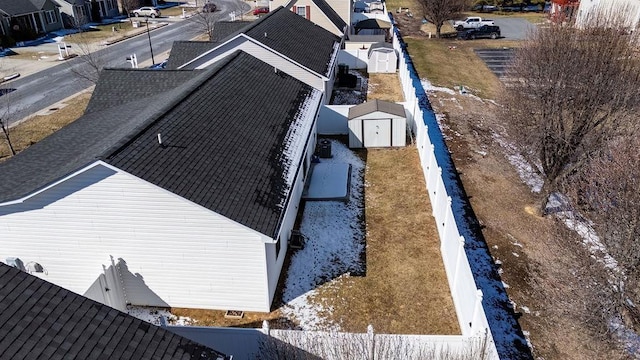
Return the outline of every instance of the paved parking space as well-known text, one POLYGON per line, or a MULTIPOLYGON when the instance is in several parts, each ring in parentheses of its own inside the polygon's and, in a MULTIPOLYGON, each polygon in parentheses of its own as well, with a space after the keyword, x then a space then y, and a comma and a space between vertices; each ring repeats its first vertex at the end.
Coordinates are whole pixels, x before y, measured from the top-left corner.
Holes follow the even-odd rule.
POLYGON ((490 48, 486 49, 474 49, 474 51, 486 64, 491 71, 499 77, 504 77, 509 64, 512 59, 514 55, 514 49, 506 48, 490 48))
POLYGON ((496 25, 500 27, 503 39, 510 40, 522 40, 526 39, 531 32, 535 31, 536 27, 535 25, 523 18, 511 17, 502 17, 500 18, 495 18, 493 19, 496 25))

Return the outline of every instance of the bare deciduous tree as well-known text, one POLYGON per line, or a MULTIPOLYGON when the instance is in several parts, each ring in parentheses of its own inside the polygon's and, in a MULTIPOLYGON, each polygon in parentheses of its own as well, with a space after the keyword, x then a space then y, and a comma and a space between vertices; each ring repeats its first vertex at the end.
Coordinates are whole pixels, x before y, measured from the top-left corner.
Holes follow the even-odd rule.
POLYGON ((98 53, 99 48, 97 44, 93 43, 89 37, 84 35, 86 33, 82 31, 75 35, 75 40, 72 46, 82 62, 81 64, 74 64, 70 69, 73 74, 79 78, 90 81, 95 84, 98 80, 100 71, 106 66, 106 60, 101 56, 98 53))
POLYGON ((214 31, 216 23, 220 20, 220 15, 219 11, 207 12, 203 11, 199 11, 188 19, 196 24, 197 24, 199 28, 202 33, 206 34, 208 41, 213 41, 214 37, 214 31))
POLYGON ((436 37, 440 38, 443 24, 447 21, 454 18, 468 7, 470 2, 466 0, 419 0, 423 13, 424 18, 436 26, 436 37))
POLYGON ((543 212, 549 195, 558 189, 567 176, 583 166, 589 157, 598 152, 634 117, 640 103, 640 94, 637 90, 640 83, 640 64, 635 55, 635 35, 621 35, 619 24, 624 24, 624 20, 606 14, 593 17, 593 21, 581 29, 557 25, 538 29, 517 53, 509 74, 512 81, 507 88, 503 100, 506 110, 504 120, 510 132, 524 149, 523 153, 537 168, 544 181, 538 210, 543 212))
POLYGON ((626 325, 640 330, 640 315, 634 304, 640 304, 640 240, 640 175, 640 141, 633 132, 626 136, 610 142, 605 150, 571 178, 572 182, 566 186, 564 190, 576 205, 577 210, 591 221, 601 240, 617 263, 618 269, 611 271, 610 277, 617 293, 616 300, 618 311, 622 315, 626 325))

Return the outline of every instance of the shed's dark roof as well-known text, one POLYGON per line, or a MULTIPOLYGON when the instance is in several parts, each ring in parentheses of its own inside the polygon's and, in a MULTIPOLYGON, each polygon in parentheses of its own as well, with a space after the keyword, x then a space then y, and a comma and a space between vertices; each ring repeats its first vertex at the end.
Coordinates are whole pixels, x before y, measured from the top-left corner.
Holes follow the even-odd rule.
POLYGON ((170 191, 255 230, 272 237, 276 235, 284 210, 281 204, 285 203, 290 189, 284 176, 289 166, 298 166, 297 159, 295 164, 288 163, 283 154, 287 134, 299 111, 313 90, 307 85, 283 73, 274 73, 273 67, 241 51, 212 78, 202 84, 191 94, 133 140, 105 159, 108 163, 170 191), (157 133, 162 135, 164 147, 158 146, 157 133))
POLYGON ((285 159, 283 154, 287 133, 313 89, 288 75, 273 71, 273 67, 243 52, 238 52, 204 71, 181 71, 193 77, 184 76, 182 84, 162 93, 150 89, 147 96, 137 89, 136 96, 115 95, 115 100, 109 100, 110 92, 119 92, 119 85, 128 88, 127 84, 99 85, 103 78, 109 83, 118 78, 116 72, 123 72, 122 80, 136 81, 138 74, 132 75, 127 72, 145 72, 139 75, 166 79, 165 71, 125 70, 105 70, 98 82, 100 91, 93 96, 104 96, 107 100, 96 100, 91 112, 0 165, 0 202, 14 200, 27 195, 101 158, 119 168, 266 235, 274 236, 278 230, 289 190, 284 175, 295 159, 285 159), (159 132, 167 147, 160 147, 156 141, 159 132), (123 102, 108 108, 101 104, 112 104, 116 101, 123 102))
MULTIPOLYGON (((330 69, 329 67, 335 51, 340 42, 340 38, 323 28, 318 26, 298 15, 283 7, 279 7, 241 30, 241 32, 272 49, 322 75, 329 76, 330 69)), ((189 64, 185 68, 193 69, 207 62, 209 58, 205 57, 189 64)))
POLYGON ((328 3, 324 0, 312 0, 316 5, 338 29, 340 32, 344 33, 347 25, 346 23, 328 3))
POLYGON ((209 359, 225 359, 225 355, 205 346, 119 311, 69 291, 12 267, 0 263, 0 357, 4 359, 87 359, 133 360, 160 359, 174 360, 209 359))
POLYGON ((391 27, 391 23, 380 19, 372 18, 373 19, 368 19, 357 22, 354 27, 356 29, 390 29, 391 27))
POLYGON ((406 114, 403 106, 399 104, 375 99, 349 108, 348 115, 348 119, 353 119, 371 113, 379 111, 398 116, 405 118, 406 114))
POLYGON ((221 44, 217 42, 201 41, 174 41, 170 53, 165 69, 176 69, 212 49, 221 44))
POLYGON ((38 12, 40 9, 32 1, 28 0, 0 0, 0 10, 12 16, 30 13, 38 12))
POLYGON ((379 49, 390 49, 395 51, 393 45, 393 44, 385 42, 378 42, 371 45, 368 51, 368 57, 371 57, 371 54, 374 50, 379 49))

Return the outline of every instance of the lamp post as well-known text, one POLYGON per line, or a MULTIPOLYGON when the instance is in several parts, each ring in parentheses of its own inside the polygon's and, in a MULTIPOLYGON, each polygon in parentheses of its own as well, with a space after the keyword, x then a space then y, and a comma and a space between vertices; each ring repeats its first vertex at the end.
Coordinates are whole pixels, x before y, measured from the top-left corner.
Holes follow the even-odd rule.
POLYGON ((148 38, 150 50, 152 62, 153 65, 155 65, 154 55, 153 52, 150 35, 149 27, 148 22, 148 18, 146 21, 146 25, 148 38))

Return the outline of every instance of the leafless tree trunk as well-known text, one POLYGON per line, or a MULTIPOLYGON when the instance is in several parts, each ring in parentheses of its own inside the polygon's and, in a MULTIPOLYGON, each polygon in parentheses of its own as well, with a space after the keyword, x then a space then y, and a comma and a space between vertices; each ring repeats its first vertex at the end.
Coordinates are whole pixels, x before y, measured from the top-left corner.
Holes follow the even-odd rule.
POLYGON ((12 144, 9 129, 8 124, 5 124, 4 120, 0 117, 0 126, 4 135, 6 141, 10 151, 12 155, 16 155, 16 152, 12 144))
POLYGON ((71 72, 76 76, 82 79, 88 80, 95 84, 98 80, 100 71, 105 67, 106 61, 96 53, 99 45, 91 42, 89 38, 83 35, 82 31, 76 35, 77 40, 73 44, 74 48, 77 49, 77 53, 82 61, 87 66, 79 67, 71 67, 71 72))
POLYGON ((191 21, 198 25, 198 26, 203 33, 207 35, 208 41, 213 41, 214 37, 214 33, 216 22, 220 20, 220 15, 219 11, 209 12, 199 11, 189 18, 189 21, 191 21))
POLYGON ((506 109, 504 120, 510 132, 524 149, 523 153, 538 169, 544 180, 539 206, 539 210, 543 213, 550 194, 558 189, 568 175, 580 169, 592 155, 600 152, 609 140, 616 136, 626 123, 633 119, 640 103, 640 94, 637 90, 640 83, 640 66, 635 53, 636 35, 621 35, 619 24, 625 23, 622 19, 604 15, 593 17, 593 21, 581 29, 557 25, 538 29, 517 53, 512 67, 509 73, 511 81, 505 92, 503 100, 506 109))
POLYGON ((441 28, 445 22, 458 16, 458 14, 468 7, 470 1, 464 0, 418 0, 422 8, 424 18, 436 26, 436 37, 440 39, 441 33, 441 28))

